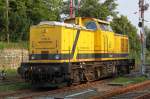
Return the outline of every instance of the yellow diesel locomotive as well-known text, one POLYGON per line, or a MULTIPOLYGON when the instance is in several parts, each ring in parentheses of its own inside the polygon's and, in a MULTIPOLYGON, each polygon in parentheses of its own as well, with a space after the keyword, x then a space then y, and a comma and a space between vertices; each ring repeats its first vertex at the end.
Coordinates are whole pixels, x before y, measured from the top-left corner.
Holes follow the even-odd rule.
POLYGON ((109 22, 108 22, 93 18, 79 17, 75 18, 67 19, 63 22, 47 21, 41 22, 37 25, 31 27, 30 32, 30 40, 29 59, 29 63, 22 63, 18 70, 19 74, 27 81, 33 84, 40 84, 40 85, 48 83, 49 84, 59 84, 63 83, 72 84, 76 84, 89 81, 93 81, 98 80, 102 78, 111 76, 115 75, 129 73, 133 69, 135 64, 134 59, 128 59, 129 51, 129 43, 128 36, 114 33, 111 28, 109 22))

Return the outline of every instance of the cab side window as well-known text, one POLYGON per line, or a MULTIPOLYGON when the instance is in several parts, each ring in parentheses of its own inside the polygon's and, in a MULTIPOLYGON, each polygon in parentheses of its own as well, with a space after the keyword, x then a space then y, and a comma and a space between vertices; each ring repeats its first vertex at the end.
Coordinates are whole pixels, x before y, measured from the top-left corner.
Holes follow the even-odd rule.
POLYGON ((96 23, 91 21, 90 22, 86 22, 85 25, 85 26, 87 29, 96 30, 97 28, 96 23))
POLYGON ((106 24, 99 24, 101 29, 104 31, 108 30, 106 29, 108 28, 104 25, 106 24))
POLYGON ((108 31, 113 32, 113 31, 110 25, 101 23, 99 23, 100 29, 104 31, 108 31))

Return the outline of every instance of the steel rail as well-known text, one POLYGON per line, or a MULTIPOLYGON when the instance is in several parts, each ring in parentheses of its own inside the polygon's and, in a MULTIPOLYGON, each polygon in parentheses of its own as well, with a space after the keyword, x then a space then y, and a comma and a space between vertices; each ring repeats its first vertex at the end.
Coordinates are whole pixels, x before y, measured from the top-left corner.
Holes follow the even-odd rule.
POLYGON ((99 84, 105 83, 107 83, 105 82, 109 80, 103 80, 99 81, 89 82, 85 84, 75 85, 76 86, 72 85, 71 87, 64 87, 60 89, 53 90, 45 92, 37 93, 30 95, 21 97, 18 99, 30 99, 34 97, 45 96, 52 94, 55 94, 68 91, 72 91, 81 89, 90 88, 95 86, 99 84))
POLYGON ((131 91, 138 90, 149 87, 150 85, 150 80, 140 83, 136 84, 132 84, 128 86, 121 88, 119 88, 115 90, 111 90, 106 92, 107 93, 101 96, 95 96, 90 98, 93 99, 107 99, 114 96, 126 93, 131 91))

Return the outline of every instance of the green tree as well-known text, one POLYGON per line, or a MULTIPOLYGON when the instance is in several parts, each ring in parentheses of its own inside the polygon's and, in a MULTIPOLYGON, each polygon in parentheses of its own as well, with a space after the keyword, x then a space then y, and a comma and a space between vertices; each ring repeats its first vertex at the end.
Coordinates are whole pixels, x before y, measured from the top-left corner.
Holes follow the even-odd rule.
POLYGON ((47 20, 59 20, 60 16, 59 18, 60 11, 62 7, 62 0, 27 0, 26 4, 28 8, 27 11, 27 16, 29 16, 34 25, 35 24, 36 24, 40 22, 40 21, 47 20))
POLYGON ((4 13, 5 12, 4 9, 5 9, 4 6, 4 1, 2 0, 0 0, 0 39, 3 39, 4 38, 5 26, 4 13))
POLYGON ((144 29, 146 36, 146 47, 149 52, 150 50, 150 28, 147 27, 147 25, 144 29))
MULTIPOLYGON (((115 16, 117 12, 115 12, 115 10, 117 6, 117 3, 116 5, 115 0, 107 0, 103 3, 99 2, 102 0, 81 0, 80 4, 80 8, 79 15, 75 15, 77 16, 86 17, 92 17, 105 20, 107 16, 111 15, 114 16, 115 16)), ((70 0, 66 2, 64 2, 64 8, 62 13, 69 14, 69 2, 70 0)))
MULTIPOLYGON (((62 5, 62 0, 9 0, 9 23, 10 21, 9 28, 10 40, 13 41, 27 40, 28 39, 28 35, 30 26, 34 24, 38 24, 40 21, 49 20, 59 20, 59 15, 61 11, 62 5)), ((5 0, 1 0, 0 3, 0 35, 2 38, 0 40, 4 40, 4 42, 7 38, 5 34, 6 34, 6 30, 5 15, 5 0)))

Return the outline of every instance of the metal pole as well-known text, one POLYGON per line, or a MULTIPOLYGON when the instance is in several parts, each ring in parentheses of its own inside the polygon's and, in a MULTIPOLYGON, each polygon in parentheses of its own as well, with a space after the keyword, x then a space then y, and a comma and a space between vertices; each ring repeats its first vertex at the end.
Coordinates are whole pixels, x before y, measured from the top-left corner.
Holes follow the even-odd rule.
POLYGON ((77 1, 73 0, 73 17, 77 16, 76 15, 76 6, 75 2, 77 1))
POLYGON ((70 0, 70 17, 72 18, 77 16, 75 15, 79 15, 79 0, 70 0))
POLYGON ((73 0, 70 0, 70 18, 74 17, 73 16, 73 0))
POLYGON ((79 1, 77 0, 75 0, 75 13, 76 15, 74 16, 78 16, 79 14, 79 1))
POLYGON ((145 45, 146 41, 145 43, 146 39, 145 41, 146 37, 145 39, 144 25, 144 0, 139 0, 139 6, 140 10, 139 8, 140 16, 139 21, 141 22, 141 26, 138 27, 140 27, 141 41, 141 72, 144 76, 145 74, 145 51, 146 43, 145 45))

